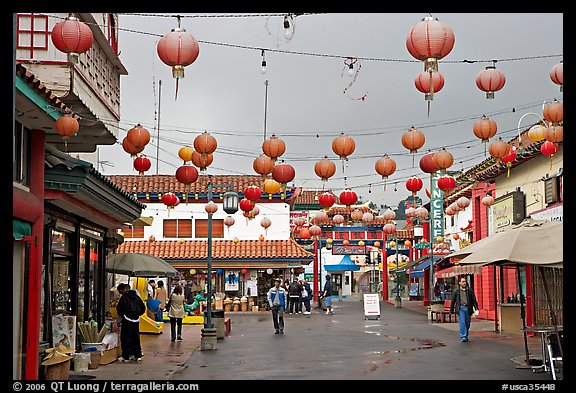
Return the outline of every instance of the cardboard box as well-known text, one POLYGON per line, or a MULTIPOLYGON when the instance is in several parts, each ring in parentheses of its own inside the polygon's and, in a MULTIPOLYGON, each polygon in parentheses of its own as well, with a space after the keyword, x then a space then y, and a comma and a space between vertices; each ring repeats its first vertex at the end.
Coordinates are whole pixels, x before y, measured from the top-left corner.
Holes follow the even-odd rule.
POLYGON ((113 362, 116 361, 119 356, 118 351, 119 351, 119 347, 114 347, 116 348, 111 348, 102 352, 102 355, 100 359, 100 363, 98 364, 103 365, 108 364, 113 362))

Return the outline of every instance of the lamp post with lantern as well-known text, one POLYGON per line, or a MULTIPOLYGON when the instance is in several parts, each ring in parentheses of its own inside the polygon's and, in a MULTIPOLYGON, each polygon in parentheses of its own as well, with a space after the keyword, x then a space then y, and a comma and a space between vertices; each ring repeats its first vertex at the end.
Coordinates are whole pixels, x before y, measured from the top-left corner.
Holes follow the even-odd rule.
MULTIPOLYGON (((206 319, 201 334, 201 350, 212 350, 216 349, 217 336, 215 328, 211 318, 212 314, 212 287, 211 283, 212 257, 212 218, 214 211, 207 209, 208 215, 208 229, 207 260, 207 310, 206 319)), ((213 195, 212 193, 213 187, 228 187, 228 191, 224 193, 222 197, 223 201, 223 210, 229 214, 235 214, 238 210, 239 200, 239 196, 236 192, 232 191, 233 187, 233 183, 223 184, 213 184, 211 180, 212 175, 208 175, 209 179, 207 186, 208 195, 207 193, 208 205, 212 201, 213 195)))

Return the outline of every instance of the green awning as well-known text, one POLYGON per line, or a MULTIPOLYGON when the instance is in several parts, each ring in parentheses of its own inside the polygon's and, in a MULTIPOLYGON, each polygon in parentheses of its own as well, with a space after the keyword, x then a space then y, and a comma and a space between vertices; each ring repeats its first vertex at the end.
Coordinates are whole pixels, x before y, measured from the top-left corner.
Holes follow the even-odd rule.
POLYGON ((21 240, 23 237, 32 235, 31 234, 31 224, 27 222, 17 219, 13 219, 13 236, 15 240, 21 240))

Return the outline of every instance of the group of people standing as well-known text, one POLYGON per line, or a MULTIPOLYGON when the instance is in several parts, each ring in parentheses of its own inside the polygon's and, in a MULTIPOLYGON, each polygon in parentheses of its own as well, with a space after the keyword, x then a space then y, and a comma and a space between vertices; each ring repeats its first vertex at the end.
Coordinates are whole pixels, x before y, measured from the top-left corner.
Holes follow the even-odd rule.
MULTIPOLYGON (((305 279, 300 280, 296 279, 290 284, 287 279, 281 286, 281 279, 277 277, 274 281, 274 286, 270 288, 267 294, 267 299, 271 310, 275 334, 284 334, 285 325, 283 315, 286 310, 290 314, 311 314, 311 301, 313 298, 313 292, 311 287, 305 279), (306 310, 302 312, 302 302, 306 310)), ((334 314, 331 303, 332 289, 331 276, 326 274, 326 282, 320 295, 324 300, 326 308, 326 314, 334 314)))
POLYGON ((294 279, 292 283, 288 284, 288 280, 286 280, 284 289, 288 292, 288 297, 287 314, 297 314, 302 313, 307 314, 311 314, 311 301, 313 298, 313 292, 309 283, 304 279, 300 280, 294 279), (302 311, 302 305, 304 305, 304 311, 302 311))

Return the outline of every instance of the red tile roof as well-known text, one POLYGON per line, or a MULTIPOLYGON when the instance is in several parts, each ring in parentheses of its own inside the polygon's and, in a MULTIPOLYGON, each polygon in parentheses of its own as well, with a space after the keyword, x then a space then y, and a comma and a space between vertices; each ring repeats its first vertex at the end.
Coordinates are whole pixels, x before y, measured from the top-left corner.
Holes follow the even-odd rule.
POLYGON ((31 72, 22 64, 18 63, 16 65, 16 74, 20 76, 27 84, 33 88, 42 95, 49 101, 51 106, 61 111, 61 112, 65 112, 70 109, 66 104, 59 99, 53 91, 49 89, 31 72))
POLYGON ((328 192, 335 196, 336 200, 336 203, 339 203, 339 199, 337 195, 330 191, 316 190, 302 190, 294 199, 294 205, 317 205, 319 209, 321 207, 319 203, 318 198, 323 192, 328 192))
MULTIPOLYGON (((248 267, 287 266, 287 261, 295 261, 307 264, 313 261, 315 255, 305 250, 292 239, 285 240, 241 240, 236 243, 231 240, 213 240, 212 253, 212 260, 215 267, 239 266, 248 267)), ((205 267, 207 255, 207 240, 186 240, 182 241, 172 240, 157 240, 153 241, 141 240, 131 241, 127 240, 118 247, 117 253, 141 253, 153 255, 163 259, 175 266, 205 267)))
MULTIPOLYGON (((130 193, 149 193, 186 192, 186 185, 177 181, 175 175, 135 175, 110 175, 109 178, 120 187, 130 193)), ((213 184, 233 184, 233 190, 239 193, 243 193, 245 188, 249 186, 254 185, 261 187, 263 178, 259 175, 212 175, 211 180, 213 184)), ((197 181, 189 185, 188 193, 192 193, 207 194, 209 176, 200 174, 197 181)), ((213 187, 213 193, 228 192, 228 187, 213 187)))

